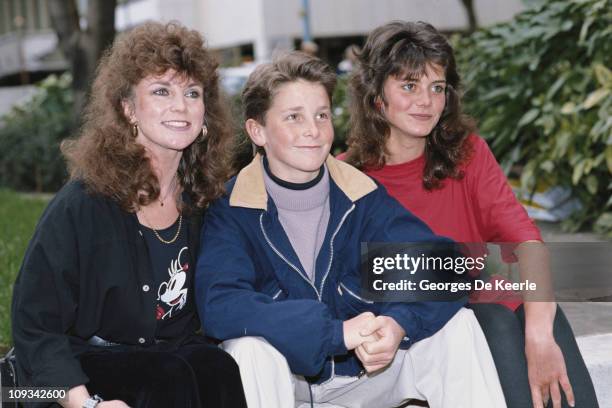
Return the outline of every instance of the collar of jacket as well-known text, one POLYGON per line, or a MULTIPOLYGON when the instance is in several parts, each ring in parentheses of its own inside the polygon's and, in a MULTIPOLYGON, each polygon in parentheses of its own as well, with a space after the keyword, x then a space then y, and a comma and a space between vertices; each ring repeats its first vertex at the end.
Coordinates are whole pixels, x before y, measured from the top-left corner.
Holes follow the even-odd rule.
MULTIPOLYGON (((237 176, 236 181, 230 196, 230 206, 267 210, 267 205, 268 195, 266 191, 263 174, 264 170, 260 154, 258 153, 250 164, 241 170, 237 176)), ((376 183, 369 177, 357 169, 346 163, 336 159, 330 154, 326 160, 326 164, 330 177, 343 193, 348 197, 351 202, 354 202, 373 191, 377 189, 376 183)))

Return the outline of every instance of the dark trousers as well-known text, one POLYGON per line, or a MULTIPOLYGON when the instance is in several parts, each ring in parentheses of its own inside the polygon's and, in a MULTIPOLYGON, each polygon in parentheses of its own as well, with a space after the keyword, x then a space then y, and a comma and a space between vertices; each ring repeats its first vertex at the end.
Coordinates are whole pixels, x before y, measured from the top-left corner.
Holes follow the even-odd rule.
MULTIPOLYGON (((525 318, 523 305, 514 313, 506 307, 498 304, 470 304, 482 328, 490 348, 498 373, 508 408, 524 408, 533 406, 528 379, 527 365, 525 353, 525 318)), ((577 408, 597 408, 598 404, 591 379, 579 350, 570 325, 561 309, 557 307, 553 331, 554 337, 564 356, 569 379, 573 389, 577 408)), ((562 390, 562 408, 570 408, 562 390)), ((553 406, 550 401, 548 407, 553 406)))
POLYGON ((106 400, 118 399, 135 408, 177 407, 184 408, 244 408, 246 404, 238 367, 231 356, 216 346, 202 342, 192 342, 178 346, 156 346, 150 349, 132 349, 124 350, 113 347, 102 348, 98 351, 85 353, 80 358, 81 364, 90 381, 87 385, 89 392, 98 394, 106 400))

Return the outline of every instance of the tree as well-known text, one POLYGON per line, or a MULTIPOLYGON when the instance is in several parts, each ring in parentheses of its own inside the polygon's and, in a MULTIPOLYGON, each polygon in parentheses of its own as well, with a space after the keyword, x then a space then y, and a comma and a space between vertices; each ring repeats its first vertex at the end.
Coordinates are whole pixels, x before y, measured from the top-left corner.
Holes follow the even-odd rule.
POLYGON ((461 0, 462 3, 465 9, 467 14, 469 27, 469 31, 472 32, 476 30, 478 25, 474 7, 473 4, 473 0, 461 0))
POLYGON ((96 64, 104 49, 112 43, 115 35, 115 10, 118 0, 88 0, 85 17, 86 27, 81 27, 79 11, 76 0, 49 0, 49 11, 52 25, 57 34, 60 48, 69 62, 72 75, 72 86, 74 93, 75 116, 78 117, 84 104, 87 92, 94 75, 96 64))

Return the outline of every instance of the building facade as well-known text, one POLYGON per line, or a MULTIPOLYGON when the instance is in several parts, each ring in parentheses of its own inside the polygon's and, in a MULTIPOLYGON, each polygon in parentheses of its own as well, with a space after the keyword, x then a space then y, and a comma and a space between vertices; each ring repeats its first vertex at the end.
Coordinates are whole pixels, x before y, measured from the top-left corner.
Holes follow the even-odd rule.
MULTIPOLYGON (((375 27, 392 19, 419 20, 430 22, 442 31, 449 32, 467 29, 468 23, 467 13, 460 0, 171 0, 119 0, 116 12, 116 29, 121 31, 149 20, 164 21, 176 20, 203 33, 210 47, 218 50, 225 65, 238 65, 249 58, 258 61, 268 60, 276 51, 295 48, 306 34, 319 45, 319 55, 336 63, 347 45, 361 42, 366 34, 375 27), (305 17, 309 17, 309 26, 304 26, 305 17)), ((65 70, 68 65, 57 48, 57 39, 51 25, 47 0, 0 0, 0 85, 10 81, 14 84, 32 82, 32 77, 65 70)), ((484 26, 510 19, 523 8, 521 0, 473 0, 479 25, 484 26)), ((76 0, 82 15, 87 5, 87 0, 76 0)))

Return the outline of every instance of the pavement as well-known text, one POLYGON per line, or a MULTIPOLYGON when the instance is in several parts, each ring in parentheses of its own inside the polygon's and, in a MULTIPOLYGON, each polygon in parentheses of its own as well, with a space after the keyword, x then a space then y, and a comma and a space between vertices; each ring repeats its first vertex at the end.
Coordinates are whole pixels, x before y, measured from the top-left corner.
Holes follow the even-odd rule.
MULTIPOLYGON (((573 329, 577 342, 594 384, 599 403, 601 408, 612 408, 612 288, 609 278, 597 288, 593 290, 591 300, 598 300, 587 302, 559 302, 573 329)), ((538 223, 545 242, 585 243, 610 242, 604 238, 591 233, 565 233, 560 230, 558 224, 538 223)), ((555 275, 559 273, 566 275, 570 273, 577 274, 586 272, 581 270, 554 271, 555 275)), ((612 277, 612 264, 608 263, 603 266, 607 275, 612 277)))
MULTIPOLYGON (((592 379, 600 408, 612 408, 612 294, 609 287, 602 287, 593 298, 597 302, 559 302, 572 327, 577 342, 592 379)), ((597 242, 607 242, 605 238, 589 233, 565 233, 560 230, 558 224, 538 223, 545 242, 572 242, 576 243, 597 242)), ((569 271, 553 271, 556 273, 583 273, 583 271, 567 270, 569 271)), ((612 275, 612 265, 607 265, 608 276, 612 275)))

